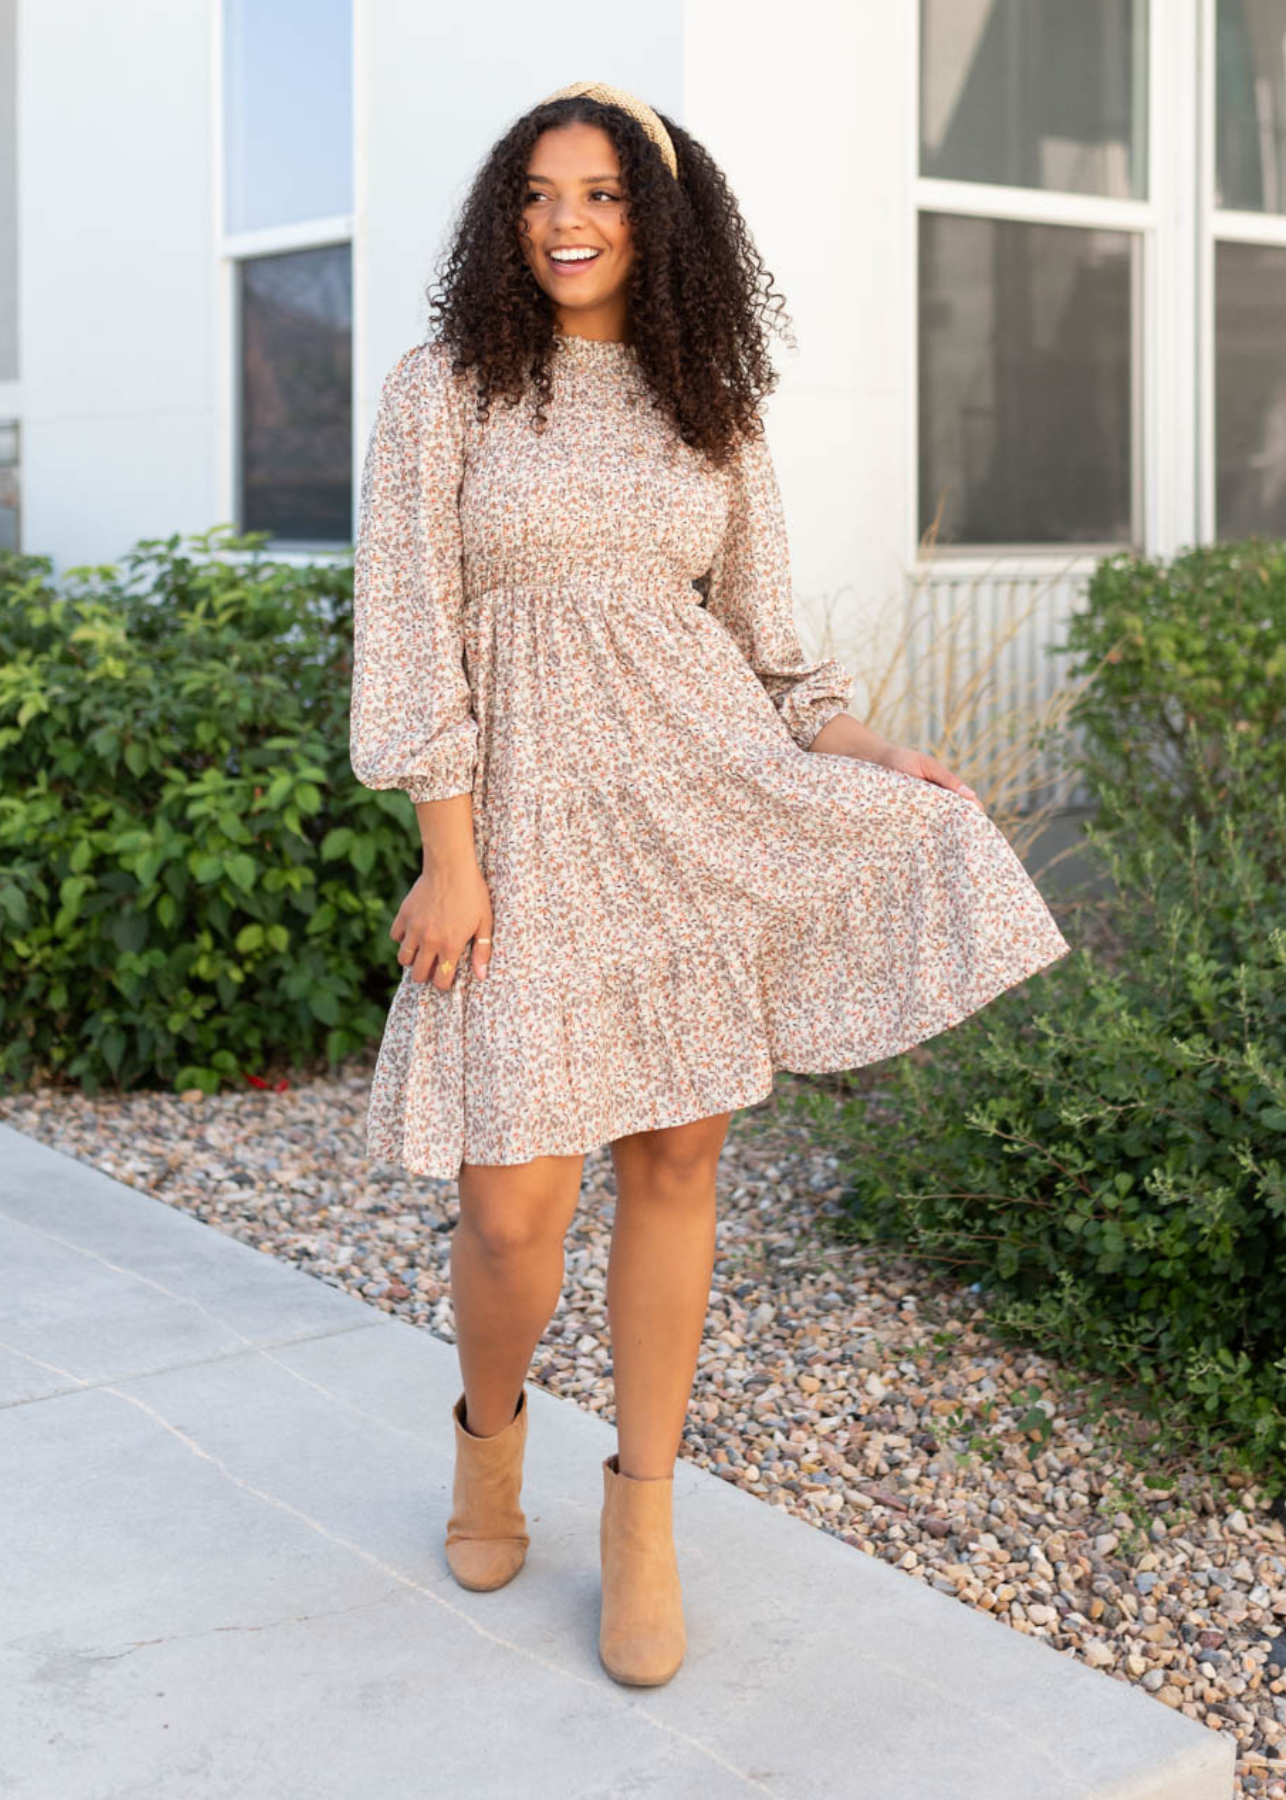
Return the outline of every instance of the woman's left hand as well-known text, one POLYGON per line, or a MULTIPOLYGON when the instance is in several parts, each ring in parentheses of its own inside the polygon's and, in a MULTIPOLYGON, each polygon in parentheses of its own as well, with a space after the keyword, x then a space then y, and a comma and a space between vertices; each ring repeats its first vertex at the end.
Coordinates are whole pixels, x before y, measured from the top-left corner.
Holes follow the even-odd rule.
POLYGON ((936 783, 962 795, 983 809, 975 791, 930 754, 891 743, 878 760, 881 765, 936 783))

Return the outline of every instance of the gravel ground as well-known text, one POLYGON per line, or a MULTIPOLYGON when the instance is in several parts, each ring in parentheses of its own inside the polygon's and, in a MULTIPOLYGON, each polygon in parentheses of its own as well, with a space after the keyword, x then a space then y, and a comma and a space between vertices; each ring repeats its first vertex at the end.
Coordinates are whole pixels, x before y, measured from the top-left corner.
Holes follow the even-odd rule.
MULTIPOLYGON (((1194 1468, 1169 1469, 1171 1485, 1158 1491, 1101 1442, 1074 1376, 1042 1356, 989 1339, 974 1295, 898 1259, 826 1240, 825 1220, 840 1209, 835 1161, 792 1115, 787 1099, 799 1078, 780 1073, 775 1097, 734 1117, 719 1170, 718 1257, 708 1318, 681 1455, 931 1585, 1097 1667, 1236 1739, 1238 1795, 1286 1800, 1286 1531, 1249 1486, 1223 1489, 1194 1468)), ((313 1275, 455 1341, 449 1282, 450 1231, 458 1209, 455 1184, 410 1176, 361 1154, 370 1064, 349 1063, 340 1077, 275 1091, 218 1095, 54 1096, 50 1090, 0 1100, 0 1120, 313 1275)), ((586 1155, 582 1204, 567 1238, 564 1294, 532 1362, 531 1381, 613 1420, 605 1283, 615 1182, 607 1147, 586 1155)))

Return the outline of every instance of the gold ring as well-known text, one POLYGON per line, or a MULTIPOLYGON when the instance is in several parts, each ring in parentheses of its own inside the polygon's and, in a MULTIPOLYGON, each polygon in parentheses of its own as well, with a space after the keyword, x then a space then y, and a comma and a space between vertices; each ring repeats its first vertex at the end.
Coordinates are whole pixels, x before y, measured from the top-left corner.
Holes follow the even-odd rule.
POLYGON ((456 966, 454 962, 440 962, 440 966, 444 972, 450 973, 454 968, 456 966))
POLYGON ((489 943, 493 940, 489 937, 479 937, 475 938, 475 943, 489 943))

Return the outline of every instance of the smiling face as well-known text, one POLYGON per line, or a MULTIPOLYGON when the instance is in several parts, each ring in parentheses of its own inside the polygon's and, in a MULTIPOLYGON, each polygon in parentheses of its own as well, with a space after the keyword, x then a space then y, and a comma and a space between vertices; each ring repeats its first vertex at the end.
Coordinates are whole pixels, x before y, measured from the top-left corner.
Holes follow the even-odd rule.
POLYGON ((597 338, 628 339, 628 278, 635 255, 616 149, 604 129, 578 121, 543 132, 534 143, 527 165, 527 192, 523 207, 521 240, 525 257, 539 285, 554 301, 559 329, 570 334, 597 338), (575 257, 559 258, 559 251, 580 251, 575 257))

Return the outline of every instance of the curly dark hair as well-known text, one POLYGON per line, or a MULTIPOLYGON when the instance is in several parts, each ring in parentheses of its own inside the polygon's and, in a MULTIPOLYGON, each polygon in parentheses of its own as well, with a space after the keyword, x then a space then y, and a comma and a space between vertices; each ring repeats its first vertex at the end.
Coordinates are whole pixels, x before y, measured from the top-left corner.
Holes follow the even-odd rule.
POLYGON ((767 347, 767 326, 776 327, 793 346, 788 317, 720 169, 697 139, 660 113, 677 155, 678 181, 670 173, 657 146, 635 119, 614 105, 578 95, 540 103, 519 118, 496 143, 480 167, 459 212, 439 277, 426 289, 437 335, 451 348, 456 373, 471 369, 481 418, 498 394, 515 406, 529 390, 535 398, 535 428, 544 429, 557 329, 555 304, 535 280, 520 247, 530 151, 542 131, 578 121, 602 127, 617 149, 634 249, 628 295, 631 340, 655 404, 668 411, 682 441, 724 467, 740 434, 761 432, 760 400, 778 385, 767 347))

